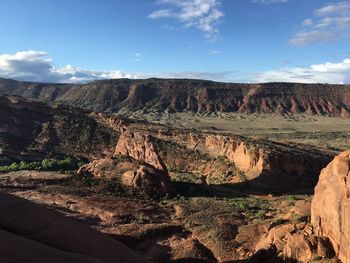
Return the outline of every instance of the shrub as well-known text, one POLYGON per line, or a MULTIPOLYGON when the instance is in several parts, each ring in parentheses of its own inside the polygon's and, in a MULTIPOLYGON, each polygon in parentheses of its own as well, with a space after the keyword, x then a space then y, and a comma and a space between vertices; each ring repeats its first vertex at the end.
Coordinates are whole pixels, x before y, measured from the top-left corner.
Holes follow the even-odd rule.
POLYGON ((78 169, 83 163, 79 162, 75 159, 68 157, 67 158, 60 160, 53 159, 49 159, 45 158, 40 162, 28 162, 22 161, 18 163, 15 162, 8 166, 0 166, 0 172, 10 172, 22 170, 29 170, 50 171, 70 171, 78 169))

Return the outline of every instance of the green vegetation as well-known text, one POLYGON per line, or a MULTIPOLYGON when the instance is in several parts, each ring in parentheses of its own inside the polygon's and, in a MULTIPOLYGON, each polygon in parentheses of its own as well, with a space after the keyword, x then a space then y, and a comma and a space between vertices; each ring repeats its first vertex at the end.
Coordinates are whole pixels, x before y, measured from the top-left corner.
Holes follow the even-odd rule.
POLYGON ((314 262, 319 261, 323 259, 321 256, 315 256, 312 260, 311 262, 314 262))
POLYGON ((27 170, 50 171, 65 171, 63 172, 75 170, 77 169, 84 164, 83 162, 79 162, 78 160, 68 157, 66 158, 61 160, 51 159, 43 159, 42 161, 34 162, 28 162, 22 161, 18 163, 15 162, 10 165, 6 166, 0 166, 0 172, 4 173, 9 172, 11 172, 23 170, 27 170))

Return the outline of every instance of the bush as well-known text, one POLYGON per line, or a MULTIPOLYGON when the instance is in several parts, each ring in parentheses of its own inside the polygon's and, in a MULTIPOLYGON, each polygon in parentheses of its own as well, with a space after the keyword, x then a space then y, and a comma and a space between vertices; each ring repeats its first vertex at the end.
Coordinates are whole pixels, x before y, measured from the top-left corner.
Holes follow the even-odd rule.
POLYGON ((8 166, 0 166, 0 172, 10 172, 22 170, 28 170, 49 171, 70 171, 78 169, 83 163, 79 162, 75 159, 68 157, 66 158, 61 160, 49 159, 45 158, 40 162, 28 162, 22 161, 18 163, 15 162, 8 166))

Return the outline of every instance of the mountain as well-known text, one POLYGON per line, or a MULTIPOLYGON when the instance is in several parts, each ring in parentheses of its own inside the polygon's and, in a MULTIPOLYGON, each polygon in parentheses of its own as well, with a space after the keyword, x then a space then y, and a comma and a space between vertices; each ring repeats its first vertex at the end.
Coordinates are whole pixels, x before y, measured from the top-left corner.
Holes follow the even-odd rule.
POLYGON ((86 84, 54 84, 22 82, 4 79, 0 79, 0 94, 19 95, 27 98, 60 103, 95 111, 111 113, 126 112, 133 112, 138 110, 164 112, 192 112, 202 114, 206 113, 227 112, 252 113, 273 113, 287 115, 305 113, 315 115, 326 115, 340 117, 350 117, 350 85, 313 84, 285 83, 243 84, 223 83, 201 80, 173 79, 152 79, 138 80, 122 79, 94 81, 86 84))

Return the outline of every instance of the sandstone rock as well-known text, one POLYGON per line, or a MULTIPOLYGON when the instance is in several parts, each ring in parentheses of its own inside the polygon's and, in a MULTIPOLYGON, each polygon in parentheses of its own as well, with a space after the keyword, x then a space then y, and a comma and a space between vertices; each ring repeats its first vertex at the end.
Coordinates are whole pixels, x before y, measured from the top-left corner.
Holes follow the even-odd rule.
POLYGON ((311 244, 304 236, 303 234, 299 233, 290 236, 284 247, 283 253, 286 261, 287 262, 296 260, 300 262, 306 262, 311 259, 312 259, 313 253, 312 249, 311 244))
POLYGON ((291 212, 299 216, 305 217, 306 216, 311 216, 311 202, 306 200, 298 200, 294 205, 290 212, 291 212))
POLYGON ((148 194, 152 195, 157 193, 162 194, 172 194, 174 191, 171 185, 169 176, 166 172, 158 170, 151 166, 142 162, 134 160, 131 158, 125 158, 124 160, 118 159, 102 159, 93 161, 86 165, 82 166, 78 172, 80 174, 88 173, 96 177, 99 177, 117 181, 125 186, 130 187, 136 190, 143 191, 148 194))
POLYGON ((20 263, 24 262, 29 263, 48 263, 46 262, 55 263, 69 262, 82 263, 101 263, 103 262, 95 258, 67 252, 57 249, 51 247, 41 243, 23 237, 18 235, 15 235, 6 231, 0 230, 0 244, 1 262, 12 263, 20 263))
MULTIPOLYGON (((37 262, 42 262, 39 255, 35 254, 42 249, 43 255, 50 260, 46 262, 56 262, 60 257, 65 263, 64 257, 74 259, 74 254, 80 255, 81 261, 86 257, 86 262, 135 263, 147 262, 134 252, 116 240, 89 227, 58 215, 51 211, 41 206, 21 198, 2 192, 0 192, 0 229, 5 229, 9 232, 23 238, 18 238, 9 235, 7 240, 12 242, 17 239, 16 244, 19 247, 28 245, 35 249, 31 252, 30 259, 37 257, 37 262), (50 255, 49 251, 59 254, 50 255), (22 239, 24 238, 32 241, 26 241, 22 239), (73 253, 73 255, 68 254, 73 253)), ((0 241, 4 241, 4 237, 1 236, 0 241)), ((17 261, 18 263, 27 261, 17 261)), ((71 261, 75 263, 80 261, 71 261)), ((78 255, 75 259, 79 259, 78 255)))
POLYGON ((332 246, 328 238, 313 235, 313 230, 312 225, 304 223, 279 225, 270 229, 268 233, 264 235, 255 247, 255 252, 272 250, 270 248, 275 248, 277 254, 280 258, 284 258, 284 262, 309 262, 314 256, 318 256, 322 258, 333 258, 335 254, 332 246))
POLYGON ((336 254, 340 260, 345 263, 350 263, 350 198, 350 150, 342 153, 333 160, 321 173, 319 181, 315 189, 315 194, 313 199, 311 208, 312 218, 312 222, 318 235, 328 237, 332 243, 336 254))
POLYGON ((238 136, 231 136, 205 133, 201 134, 195 134, 191 133, 181 139, 187 142, 188 147, 195 148, 202 152, 207 153, 213 157, 223 157, 230 161, 243 176, 245 181, 249 181, 249 185, 257 189, 268 191, 282 192, 295 191, 311 191, 317 182, 320 170, 330 161, 330 157, 325 155, 323 152, 316 150, 304 150, 273 143, 259 140, 251 140, 238 136))
POLYGON ((114 155, 116 156, 121 155, 129 156, 137 160, 140 160, 151 165, 159 170, 167 171, 167 169, 160 157, 156 148, 153 137, 149 135, 135 132, 131 132, 126 130, 122 130, 116 147, 114 155))
POLYGON ((289 237, 294 230, 295 232, 295 228, 294 226, 290 224, 285 224, 287 225, 280 225, 273 228, 264 236, 262 238, 256 246, 254 251, 264 250, 265 248, 265 250, 270 248, 272 244, 277 248, 277 251, 283 251, 288 235, 289 237))

